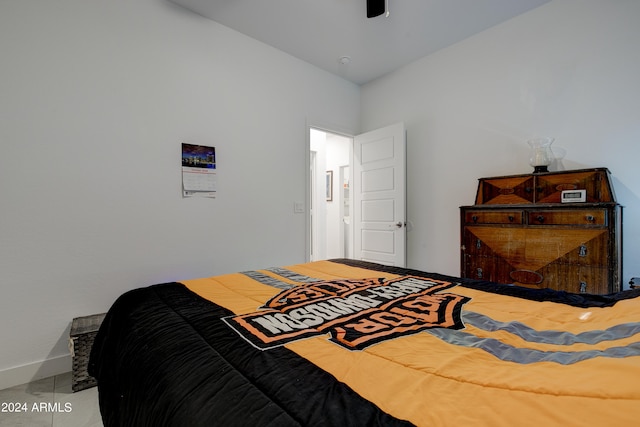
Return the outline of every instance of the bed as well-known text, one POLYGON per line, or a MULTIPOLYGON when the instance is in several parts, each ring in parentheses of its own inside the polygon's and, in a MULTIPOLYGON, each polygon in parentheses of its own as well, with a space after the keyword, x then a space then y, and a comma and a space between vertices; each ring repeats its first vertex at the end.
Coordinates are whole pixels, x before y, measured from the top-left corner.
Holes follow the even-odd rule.
POLYGON ((604 296, 529 289, 345 259, 335 259, 155 285, 130 291, 118 298, 109 310, 96 337, 89 362, 89 373, 97 380, 101 413, 105 426, 458 426, 627 426, 640 424, 640 290, 631 290, 604 296))

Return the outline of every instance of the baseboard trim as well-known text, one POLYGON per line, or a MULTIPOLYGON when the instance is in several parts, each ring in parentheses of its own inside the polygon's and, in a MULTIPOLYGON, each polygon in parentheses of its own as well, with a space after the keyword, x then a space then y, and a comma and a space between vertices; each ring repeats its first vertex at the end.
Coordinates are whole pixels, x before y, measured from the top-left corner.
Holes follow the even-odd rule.
POLYGON ((40 379, 62 374, 71 371, 72 363, 71 355, 67 354, 42 361, 10 368, 0 371, 0 390, 35 381, 40 379))

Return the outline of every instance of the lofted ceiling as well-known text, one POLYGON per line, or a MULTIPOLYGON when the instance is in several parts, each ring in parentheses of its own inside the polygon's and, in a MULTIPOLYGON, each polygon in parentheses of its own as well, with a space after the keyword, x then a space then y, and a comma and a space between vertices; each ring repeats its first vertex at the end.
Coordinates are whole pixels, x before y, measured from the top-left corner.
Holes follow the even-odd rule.
POLYGON ((388 0, 388 15, 367 19, 366 14, 366 0, 169 0, 172 2, 332 73, 358 84, 364 84, 420 58, 430 54, 548 2, 551 0, 388 0))

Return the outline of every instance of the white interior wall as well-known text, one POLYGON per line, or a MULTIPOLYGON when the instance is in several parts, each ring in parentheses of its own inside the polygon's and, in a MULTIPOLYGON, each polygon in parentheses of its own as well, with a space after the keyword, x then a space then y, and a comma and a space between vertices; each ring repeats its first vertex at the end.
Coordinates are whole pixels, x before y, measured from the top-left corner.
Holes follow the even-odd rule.
POLYGON ((413 225, 408 237, 408 264, 412 267, 454 275, 460 272, 459 206, 473 204, 478 178, 529 172, 527 139, 537 136, 556 137, 555 146, 566 149, 565 169, 607 167, 611 171, 618 200, 624 207, 623 256, 625 285, 631 276, 640 276, 640 185, 638 162, 640 158, 640 86, 637 81, 640 74, 640 2, 633 0, 554 0, 545 5, 418 61, 364 86, 362 90, 362 130, 366 131, 399 121, 406 122, 408 163, 408 218, 413 225))
POLYGON ((66 342, 73 317, 106 311, 115 298, 126 290, 149 284, 305 261, 305 214, 294 214, 294 203, 306 200, 307 123, 314 120, 356 133, 359 126, 359 87, 281 52, 163 0, 114 0, 89 2, 78 0, 5 0, 0 3, 0 189, 0 282, 3 288, 0 303, 0 388, 72 369, 66 342), (185 199, 181 198, 180 143, 184 141, 217 147, 219 197, 215 199, 185 199))

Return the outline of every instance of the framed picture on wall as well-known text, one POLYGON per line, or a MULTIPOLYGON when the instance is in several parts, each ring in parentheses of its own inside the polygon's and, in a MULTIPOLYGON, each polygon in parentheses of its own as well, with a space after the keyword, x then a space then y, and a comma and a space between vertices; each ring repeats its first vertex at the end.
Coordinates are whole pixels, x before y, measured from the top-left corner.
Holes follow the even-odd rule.
POLYGON ((333 171, 326 171, 326 201, 332 201, 333 199, 333 171))

